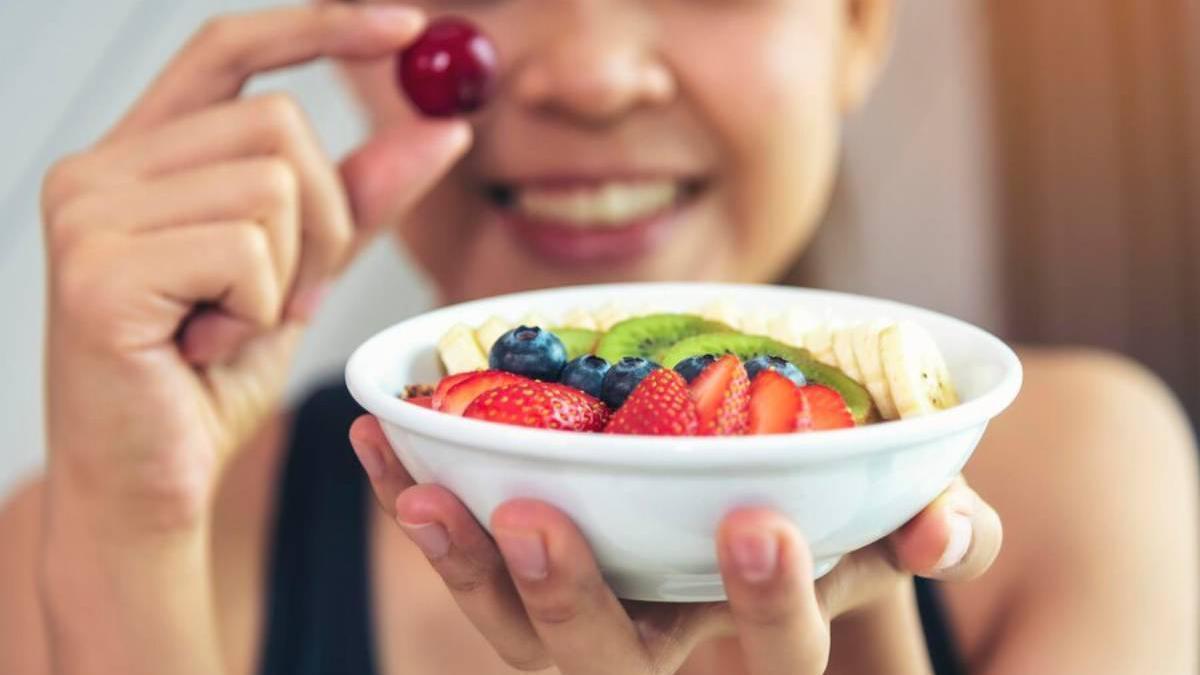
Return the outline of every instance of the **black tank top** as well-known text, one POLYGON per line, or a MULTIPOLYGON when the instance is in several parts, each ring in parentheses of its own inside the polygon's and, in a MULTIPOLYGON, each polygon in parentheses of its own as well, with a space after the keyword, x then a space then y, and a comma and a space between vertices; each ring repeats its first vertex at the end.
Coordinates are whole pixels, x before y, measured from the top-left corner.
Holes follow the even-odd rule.
MULTIPOLYGON (((362 412, 342 384, 320 389, 303 403, 297 414, 279 488, 270 560, 265 641, 260 672, 265 675, 377 675, 368 563, 368 508, 374 508, 366 481, 348 442, 348 427, 362 412)), ((918 579, 915 592, 935 675, 957 675, 965 672, 956 653, 953 637, 938 600, 936 583, 918 579)))

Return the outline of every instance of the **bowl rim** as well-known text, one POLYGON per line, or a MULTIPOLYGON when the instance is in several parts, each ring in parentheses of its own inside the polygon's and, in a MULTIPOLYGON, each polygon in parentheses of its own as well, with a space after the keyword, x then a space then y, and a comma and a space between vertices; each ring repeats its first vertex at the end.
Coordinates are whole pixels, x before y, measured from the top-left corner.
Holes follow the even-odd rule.
POLYGON ((1022 366, 1014 351, 996 336, 970 323, 938 312, 890 300, 841 292, 786 286, 692 282, 664 283, 649 282, 574 286, 509 294, 437 308, 397 323, 372 335, 353 352, 345 368, 346 383, 352 395, 366 411, 413 434, 465 446, 480 452, 506 455, 510 458, 575 465, 689 469, 810 465, 867 454, 883 453, 984 425, 1013 402, 1023 382, 1022 366), (850 429, 793 434, 728 437, 688 437, 620 436, 528 428, 451 416, 403 402, 395 393, 385 392, 374 376, 379 346, 415 323, 454 314, 475 312, 497 302, 575 294, 583 291, 620 297, 635 293, 677 294, 692 291, 761 293, 766 289, 823 297, 831 301, 866 301, 923 318, 949 323, 987 343, 1004 371, 997 384, 981 395, 953 408, 922 417, 874 424, 850 429))

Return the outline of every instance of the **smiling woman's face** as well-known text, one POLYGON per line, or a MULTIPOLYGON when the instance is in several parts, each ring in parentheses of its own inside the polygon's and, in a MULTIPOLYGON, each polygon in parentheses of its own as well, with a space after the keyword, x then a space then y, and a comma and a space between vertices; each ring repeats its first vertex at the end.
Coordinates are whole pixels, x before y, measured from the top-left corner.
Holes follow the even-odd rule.
MULTIPOLYGON (((476 137, 472 150, 399 227, 407 246, 450 301, 542 286, 624 280, 706 279, 767 281, 781 273, 807 242, 825 206, 837 164, 840 118, 863 97, 886 50, 890 0, 428 0, 414 3, 432 14, 451 13, 469 18, 494 39, 501 56, 498 89, 488 108, 472 117, 476 137)), ((396 90, 390 62, 352 66, 348 73, 375 126, 414 113, 396 90)))

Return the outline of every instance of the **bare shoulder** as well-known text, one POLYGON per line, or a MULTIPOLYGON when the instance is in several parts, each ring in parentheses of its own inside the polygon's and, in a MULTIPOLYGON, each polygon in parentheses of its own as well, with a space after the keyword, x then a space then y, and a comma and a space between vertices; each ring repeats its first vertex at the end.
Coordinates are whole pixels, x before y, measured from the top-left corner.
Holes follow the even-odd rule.
POLYGON ((37 674, 49 672, 48 650, 37 588, 37 560, 41 531, 42 498, 43 486, 40 478, 24 484, 0 504, 0 585, 0 653, 0 672, 37 674))
POLYGON ((993 424, 966 473, 972 484, 1000 512, 1005 528, 1005 546, 992 571, 981 580, 949 589, 948 601, 967 648, 975 663, 1008 664, 993 672, 1036 672, 1057 661, 1059 672, 1133 672, 1161 659, 1149 672, 1184 672, 1181 663, 1154 645, 1173 644, 1196 651, 1197 469, 1194 434, 1184 412, 1168 389, 1146 369, 1125 358, 1100 351, 1076 349, 1034 349, 1021 353, 1026 370, 1025 386, 1015 405, 993 424), (1096 644, 1117 645, 1108 651, 1101 665, 1096 644))

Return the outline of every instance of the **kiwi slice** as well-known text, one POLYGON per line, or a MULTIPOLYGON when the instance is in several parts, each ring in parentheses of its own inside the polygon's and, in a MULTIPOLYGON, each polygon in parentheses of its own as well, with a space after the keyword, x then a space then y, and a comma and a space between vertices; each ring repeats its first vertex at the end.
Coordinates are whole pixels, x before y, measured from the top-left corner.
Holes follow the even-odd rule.
POLYGON ((666 351, 661 362, 664 367, 671 368, 687 357, 710 354, 734 354, 744 361, 760 356, 773 356, 785 359, 796 365, 809 382, 826 386, 838 391, 844 398, 858 425, 875 419, 875 410, 872 398, 867 390, 839 369, 817 361, 808 350, 788 345, 768 337, 726 332, 698 335, 679 341, 666 351))
POLYGON ((570 361, 580 356, 592 354, 600 337, 600 333, 594 330, 575 328, 553 328, 549 330, 563 343, 567 353, 567 360, 570 361))
POLYGON ((626 357, 641 357, 659 363, 667 349, 681 340, 698 335, 717 332, 727 332, 733 330, 728 325, 687 314, 654 314, 627 319, 614 325, 599 339, 595 354, 613 364, 626 357))

